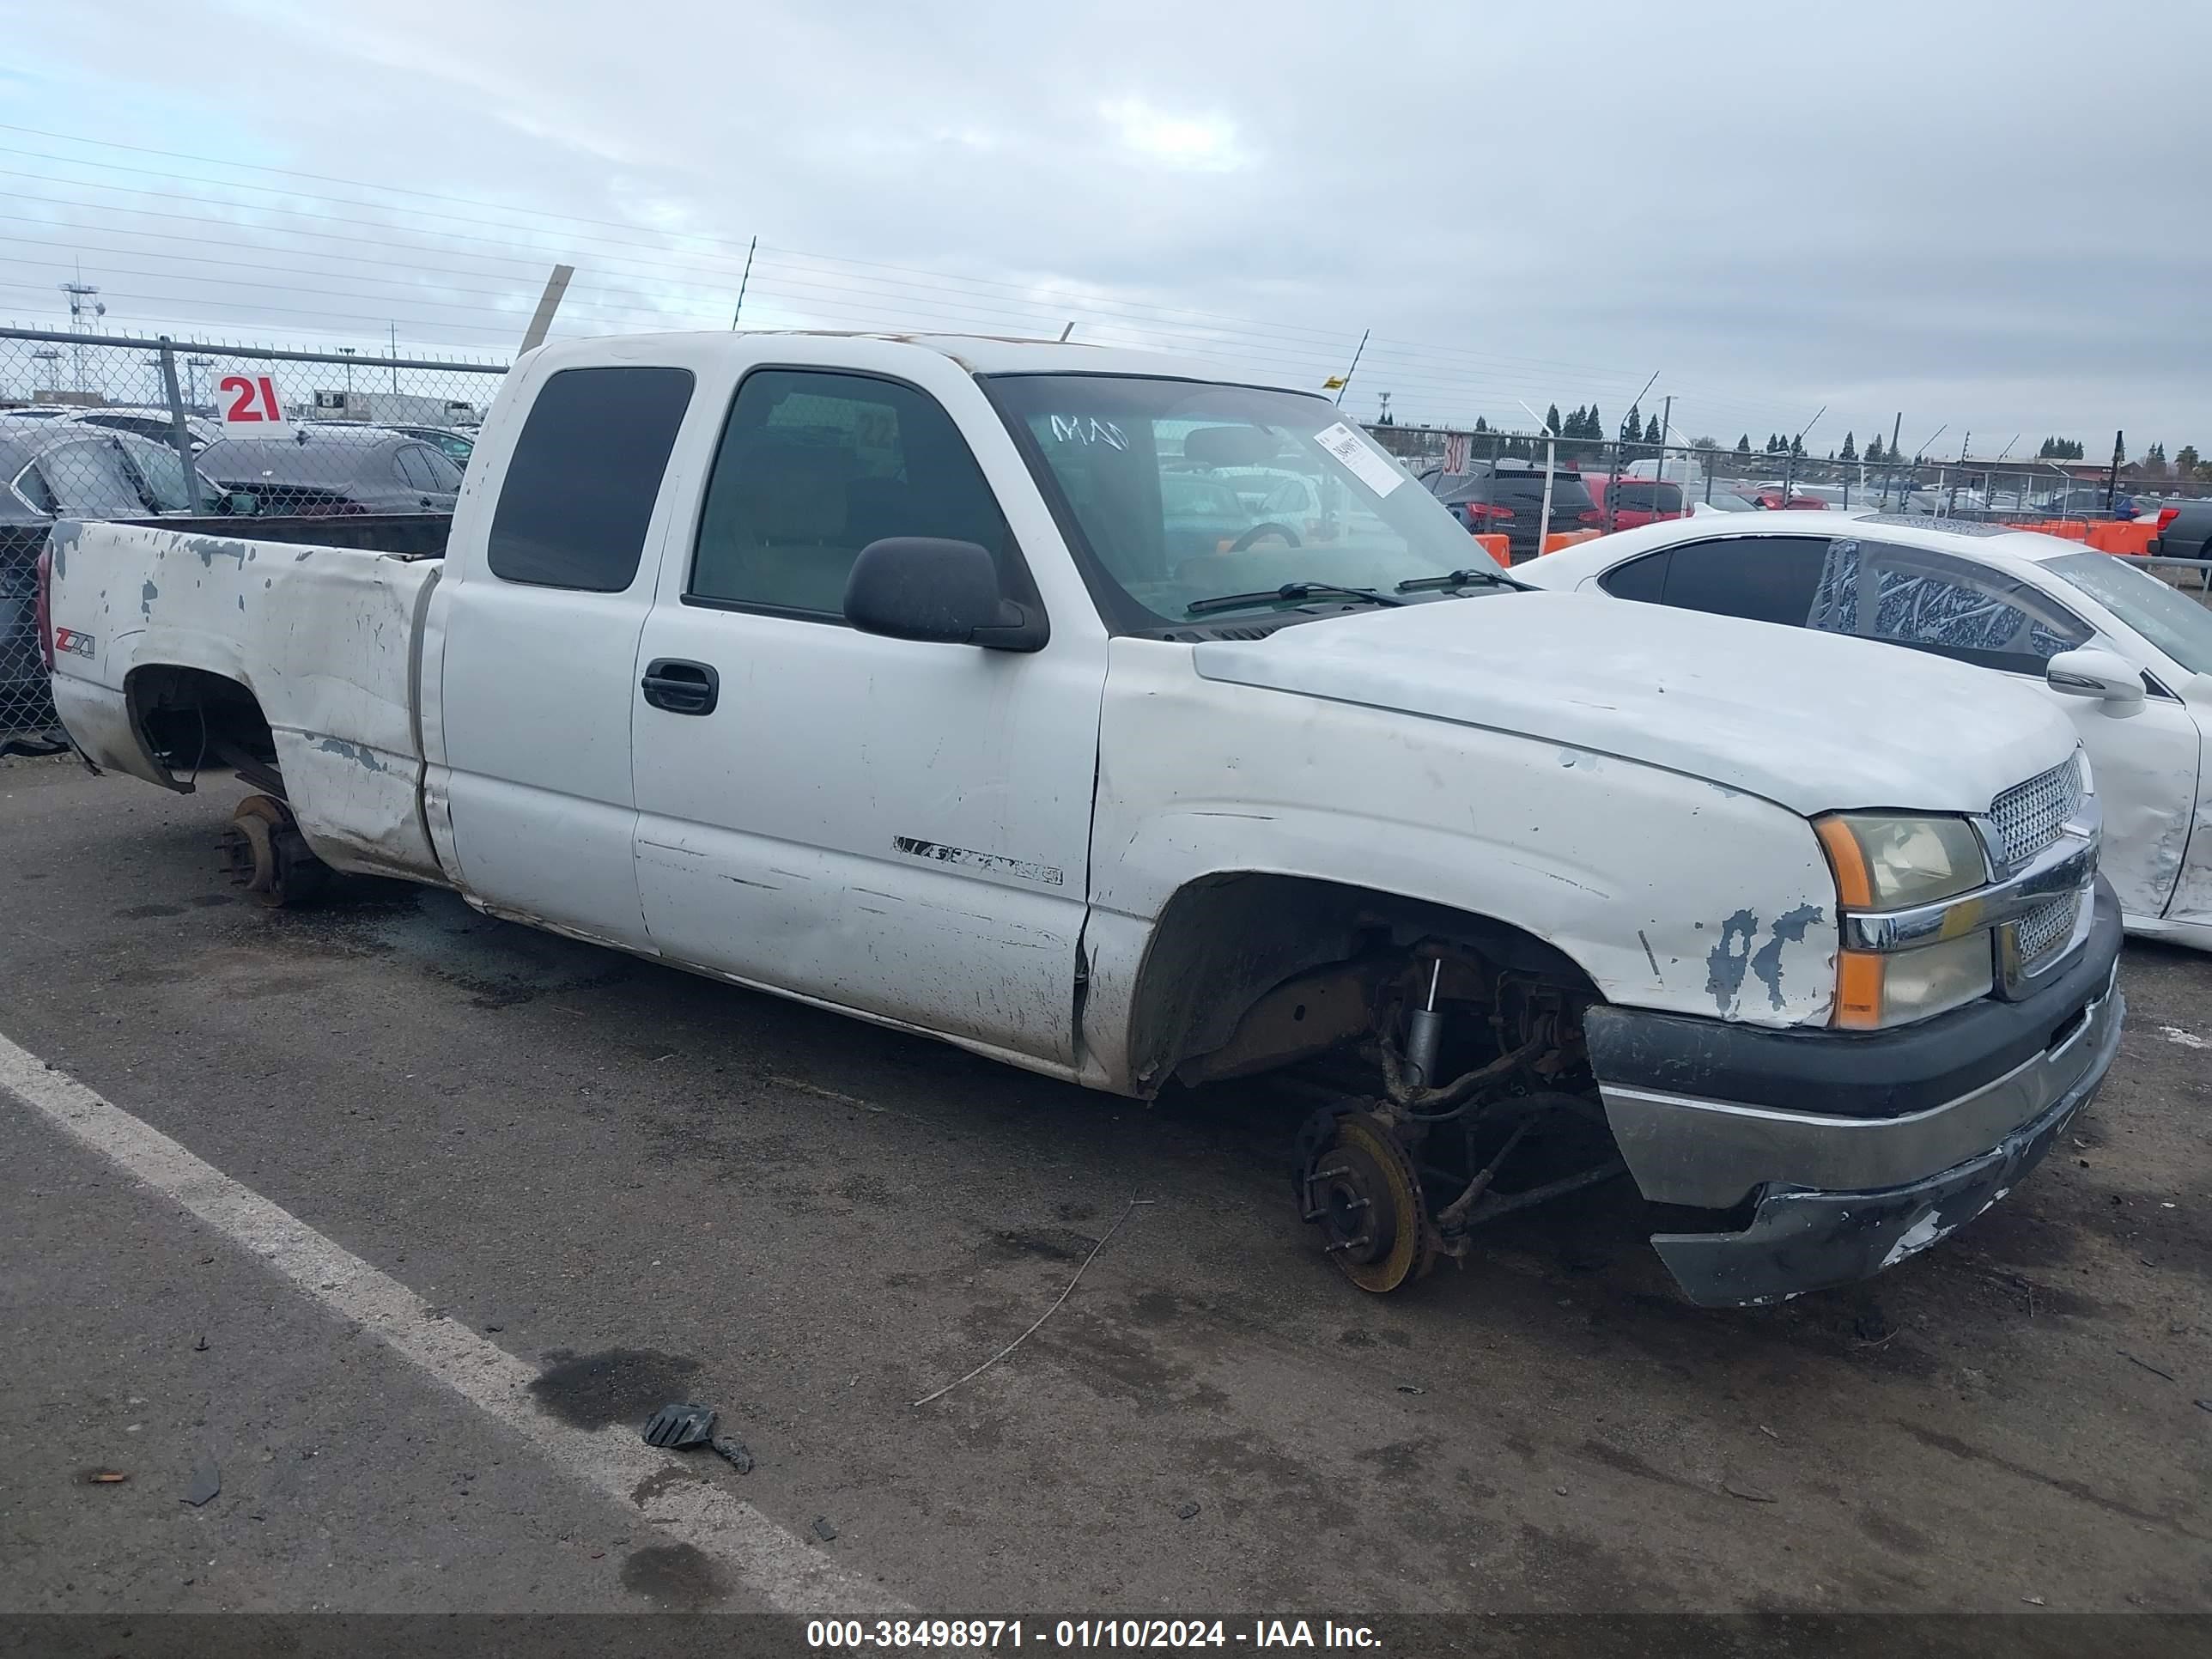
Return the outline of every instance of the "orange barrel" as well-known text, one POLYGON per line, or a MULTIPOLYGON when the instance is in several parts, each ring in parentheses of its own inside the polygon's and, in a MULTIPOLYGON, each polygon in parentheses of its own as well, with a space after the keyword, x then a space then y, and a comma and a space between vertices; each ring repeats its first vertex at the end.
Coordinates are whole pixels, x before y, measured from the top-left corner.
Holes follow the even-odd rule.
POLYGON ((1592 530, 1554 533, 1545 538, 1541 551, 1546 555, 1595 538, 1601 532, 1592 530))
POLYGON ((1509 538, 1504 535, 1498 533, 1480 533, 1474 536, 1473 539, 1501 566, 1510 563, 1509 538))

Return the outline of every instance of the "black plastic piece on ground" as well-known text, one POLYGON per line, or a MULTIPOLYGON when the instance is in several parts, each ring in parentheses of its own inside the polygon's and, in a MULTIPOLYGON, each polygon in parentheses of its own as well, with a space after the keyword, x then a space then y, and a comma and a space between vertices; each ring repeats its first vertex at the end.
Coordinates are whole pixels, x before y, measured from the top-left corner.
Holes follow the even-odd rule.
POLYGON ((642 1431, 646 1443, 661 1449, 686 1449, 710 1443, 717 1413, 715 1408, 696 1404, 677 1403, 666 1405, 655 1413, 642 1431))
POLYGON ((739 1474, 750 1473, 754 1466, 753 1457, 743 1443, 731 1437, 716 1437, 711 1441, 711 1449, 730 1464, 739 1474))

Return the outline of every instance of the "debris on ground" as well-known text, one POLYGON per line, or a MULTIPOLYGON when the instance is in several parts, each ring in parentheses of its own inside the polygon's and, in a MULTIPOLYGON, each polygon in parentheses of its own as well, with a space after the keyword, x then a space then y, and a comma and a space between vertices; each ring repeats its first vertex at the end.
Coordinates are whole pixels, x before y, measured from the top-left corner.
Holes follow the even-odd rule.
POLYGON ((1396 1386, 1397 1391, 1401 1393, 1417 1395, 1425 1394, 1425 1390, 1422 1386, 1407 1383, 1401 1383, 1396 1386))
POLYGON ((196 1466, 183 1501, 194 1507, 204 1506, 219 1494, 222 1489, 220 1472, 216 1463, 211 1457, 204 1458, 196 1466))
POLYGON ((825 1542, 834 1540, 838 1535, 837 1528, 825 1517, 817 1517, 812 1524, 811 1530, 817 1538, 825 1542))
POLYGON ((750 1473, 754 1466, 754 1460, 748 1448, 741 1442, 727 1437, 719 1437, 712 1440, 710 1449, 726 1462, 739 1474, 750 1473))
POLYGON ((1200 1505, 1194 1502, 1187 1502, 1178 1507, 1176 1513, 1178 1520, 1187 1521, 1196 1517, 1200 1511, 1200 1505))
POLYGON ((2140 1367, 2170 1382, 2177 1382, 2179 1378, 2173 1374, 2124 1350, 2114 1349, 2116 1353, 2140 1367))
POLYGON ((129 1480, 128 1473, 112 1469, 96 1469, 88 1472, 85 1477, 87 1483, 95 1485, 107 1485, 121 1483, 129 1480))
POLYGON ((1858 1312, 1854 1321, 1854 1333, 1857 1339, 1865 1342, 1880 1342, 1894 1334, 1894 1329, 1879 1307, 1869 1306, 1858 1312))
POLYGON ((193 1351, 198 1352, 204 1352, 208 1351, 210 1346, 206 1335, 201 1334, 193 1346, 193 1351))
POLYGON ((913 1402, 915 1409, 928 1404, 990 1368, 1015 1350, 1033 1334, 1067 1300, 1089 1267, 1138 1206, 1155 1201, 1132 1197, 1109 1229, 1093 1246, 1061 1293, 1028 1328, 997 1352, 970 1370, 913 1402))
POLYGON ((2039 1595, 2027 1595, 2021 1598, 2023 1603, 2040 1607, 2046 1606, 2045 1599, 2039 1595))
POLYGON ((688 1449, 710 1443, 717 1413, 714 1407, 690 1403, 671 1403, 656 1411, 641 1432, 647 1443, 661 1449, 688 1449))
POLYGON ((1759 1488, 1730 1481, 1723 1481, 1723 1490, 1730 1495, 1747 1502, 1770 1504, 1777 1502, 1776 1495, 1759 1488))

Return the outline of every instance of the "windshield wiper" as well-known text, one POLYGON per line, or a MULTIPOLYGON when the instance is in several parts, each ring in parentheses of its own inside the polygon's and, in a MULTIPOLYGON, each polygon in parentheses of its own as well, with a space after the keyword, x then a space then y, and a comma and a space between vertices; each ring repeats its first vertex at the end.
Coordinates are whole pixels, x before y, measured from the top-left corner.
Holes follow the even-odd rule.
POLYGON ((1325 582, 1294 581, 1273 590, 1217 596, 1195 601, 1186 607, 1186 616, 1194 617, 1214 612, 1266 604, 1298 602, 1312 598, 1334 596, 1393 607, 1404 603, 1370 588, 1350 587, 1325 582))
POLYGON ((1496 571, 1486 569, 1458 569, 1443 575, 1411 579, 1396 584, 1395 591, 1401 593, 1428 590, 1447 590, 1482 584, 1518 591, 1531 591, 1530 586, 1496 571))

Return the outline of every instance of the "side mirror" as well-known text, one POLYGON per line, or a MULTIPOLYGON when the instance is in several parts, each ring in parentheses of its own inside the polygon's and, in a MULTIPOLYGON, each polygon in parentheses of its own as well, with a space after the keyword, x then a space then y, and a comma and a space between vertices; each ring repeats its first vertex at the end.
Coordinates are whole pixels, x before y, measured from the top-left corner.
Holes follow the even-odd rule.
POLYGON ((897 638, 1022 652, 1036 652, 1046 644, 1049 631, 1041 611, 1003 596, 995 561, 983 546, 969 542, 930 538, 887 538, 864 547, 849 573, 842 605, 845 619, 860 631, 897 638))
POLYGON ((229 516, 252 516, 258 514, 259 507, 259 498, 250 491, 232 491, 224 495, 222 511, 229 516))
POLYGON ((2144 702, 2146 694, 2140 673, 2113 653, 2096 648, 2082 648, 2060 653, 2047 660, 2046 681, 2053 690, 2067 695, 2101 699, 2113 707, 2107 712, 2127 713, 2144 702))

